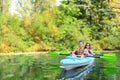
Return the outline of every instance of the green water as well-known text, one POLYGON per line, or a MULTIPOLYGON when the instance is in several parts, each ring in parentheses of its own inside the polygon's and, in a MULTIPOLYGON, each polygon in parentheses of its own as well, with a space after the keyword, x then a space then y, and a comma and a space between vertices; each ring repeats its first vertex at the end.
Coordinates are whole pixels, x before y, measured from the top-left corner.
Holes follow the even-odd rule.
MULTIPOLYGON (((61 59, 62 59, 66 56, 61 55, 59 56, 52 56, 44 54, 40 55, 24 55, 8 56, 0 56, 0 80, 61 80, 60 77, 61 73, 63 70, 59 67, 60 65, 59 63, 61 59)), ((120 54, 114 54, 118 56, 116 56, 117 61, 114 61, 116 60, 109 58, 111 59, 97 58, 95 60, 95 65, 89 73, 80 78, 76 78, 72 80, 120 80, 120 65, 118 64, 120 61, 120 54)), ((63 80, 71 80, 71 78, 67 78, 63 80)))

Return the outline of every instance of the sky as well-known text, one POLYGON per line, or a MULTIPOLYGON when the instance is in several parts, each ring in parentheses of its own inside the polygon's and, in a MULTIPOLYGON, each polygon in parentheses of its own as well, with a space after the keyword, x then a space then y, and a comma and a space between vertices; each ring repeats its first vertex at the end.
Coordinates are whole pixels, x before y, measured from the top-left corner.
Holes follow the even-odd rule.
POLYGON ((57 7, 58 6, 60 5, 60 1, 62 0, 56 0, 57 7))
POLYGON ((11 5, 9 9, 9 11, 12 13, 10 14, 16 13, 16 6, 18 2, 18 0, 12 0, 11 5))
MULTIPOLYGON (((11 5, 9 9, 9 10, 11 13, 12 14, 19 14, 16 10, 16 6, 18 2, 18 0, 12 0, 11 5)), ((58 6, 60 5, 60 1, 62 0, 56 0, 57 7, 58 6)))

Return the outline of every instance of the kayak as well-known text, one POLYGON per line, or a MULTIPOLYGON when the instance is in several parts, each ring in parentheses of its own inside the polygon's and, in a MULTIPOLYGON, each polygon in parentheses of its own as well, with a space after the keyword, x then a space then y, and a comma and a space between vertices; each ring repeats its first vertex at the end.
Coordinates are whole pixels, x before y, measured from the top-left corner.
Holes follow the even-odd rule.
POLYGON ((87 75, 91 70, 92 72, 92 69, 94 65, 94 62, 93 64, 84 66, 84 67, 77 68, 69 70, 65 70, 63 69, 60 75, 60 78, 63 80, 67 78, 70 78, 68 79, 72 78, 74 80, 77 78, 79 78, 85 75, 87 75))
POLYGON ((66 57, 60 61, 60 64, 63 66, 59 66, 62 68, 66 70, 70 70, 78 67, 89 65, 93 63, 95 58, 93 57, 89 57, 81 58, 72 56, 68 56, 66 57))

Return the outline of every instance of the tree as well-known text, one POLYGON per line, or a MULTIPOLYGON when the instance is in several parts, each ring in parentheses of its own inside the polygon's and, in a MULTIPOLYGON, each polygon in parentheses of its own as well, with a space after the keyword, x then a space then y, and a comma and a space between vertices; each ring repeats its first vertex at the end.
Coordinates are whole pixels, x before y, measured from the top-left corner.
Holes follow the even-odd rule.
POLYGON ((3 15, 4 14, 9 12, 10 0, 0 0, 0 11, 3 15))
POLYGON ((25 16, 29 16, 37 12, 38 13, 40 13, 44 11, 54 7, 55 5, 55 0, 49 0, 51 1, 47 0, 18 0, 18 4, 16 5, 17 9, 16 11, 20 13, 21 15, 25 16))
POLYGON ((55 0, 33 0, 35 1, 32 0, 32 4, 33 2, 34 4, 33 8, 34 6, 34 11, 37 12, 44 12, 42 11, 46 10, 50 8, 53 8, 55 5, 55 0))

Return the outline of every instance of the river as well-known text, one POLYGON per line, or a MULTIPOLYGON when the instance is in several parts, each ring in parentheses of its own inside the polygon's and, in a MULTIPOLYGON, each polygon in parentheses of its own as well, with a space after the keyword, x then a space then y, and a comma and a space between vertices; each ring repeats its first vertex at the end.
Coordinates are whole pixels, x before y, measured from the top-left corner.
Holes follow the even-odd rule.
POLYGON ((4 56, 0 56, 0 80, 120 80, 120 63, 119 65, 120 59, 120 53, 112 53, 116 55, 116 60, 110 59, 112 60, 107 60, 103 58, 96 58, 94 63, 92 67, 90 67, 90 70, 86 72, 86 73, 79 77, 80 76, 76 77, 75 76, 79 75, 81 70, 83 69, 78 68, 80 69, 73 70, 72 74, 71 74, 68 76, 63 78, 61 75, 62 73, 62 76, 66 74, 63 74, 64 70, 60 68, 60 60, 64 58, 65 56, 66 55, 52 56, 46 54, 42 54, 32 55, 33 54, 27 55, 20 55, 4 56))

